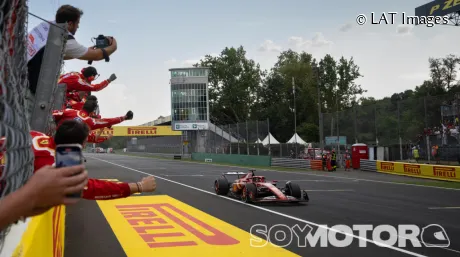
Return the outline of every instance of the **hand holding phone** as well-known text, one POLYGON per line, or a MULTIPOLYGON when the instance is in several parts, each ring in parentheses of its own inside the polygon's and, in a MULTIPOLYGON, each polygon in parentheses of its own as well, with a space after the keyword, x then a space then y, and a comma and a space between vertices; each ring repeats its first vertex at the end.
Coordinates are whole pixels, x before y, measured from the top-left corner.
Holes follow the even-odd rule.
MULTIPOLYGON (((77 166, 83 164, 82 146, 78 144, 63 144, 61 145, 57 145, 56 148, 56 154, 55 158, 56 166, 57 168, 64 167, 77 166)), ((68 195, 68 197, 75 198, 79 198, 81 197, 81 193, 82 192, 74 194, 68 195)))

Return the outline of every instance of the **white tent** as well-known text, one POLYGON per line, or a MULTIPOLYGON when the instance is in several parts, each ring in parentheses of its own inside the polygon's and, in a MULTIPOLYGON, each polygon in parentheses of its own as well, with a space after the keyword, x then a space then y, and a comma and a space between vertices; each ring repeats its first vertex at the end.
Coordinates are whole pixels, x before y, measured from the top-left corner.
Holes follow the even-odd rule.
POLYGON ((258 138, 256 142, 255 141, 256 144, 263 143, 259 138, 258 138))
POLYGON ((291 139, 286 143, 290 144, 294 144, 296 143, 305 145, 306 144, 307 144, 303 139, 302 140, 296 132, 291 139))
POLYGON ((279 143, 271 134, 270 132, 267 136, 262 142, 263 145, 279 144, 279 143))

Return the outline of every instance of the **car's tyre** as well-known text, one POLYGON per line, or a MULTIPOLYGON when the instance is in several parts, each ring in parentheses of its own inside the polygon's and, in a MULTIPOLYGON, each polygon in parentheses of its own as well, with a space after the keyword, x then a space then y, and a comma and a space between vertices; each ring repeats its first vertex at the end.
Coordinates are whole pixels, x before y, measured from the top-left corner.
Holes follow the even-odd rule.
POLYGON ((243 202, 250 203, 255 201, 257 197, 257 189, 255 185, 253 184, 246 184, 241 195, 241 199, 243 202))
POLYGON ((298 198, 296 199, 301 199, 302 195, 302 192, 299 185, 295 183, 288 181, 286 184, 286 194, 293 197, 298 198))
POLYGON ((214 187, 216 194, 221 195, 227 195, 229 191, 229 184, 226 178, 222 177, 221 177, 216 180, 215 179, 214 187))

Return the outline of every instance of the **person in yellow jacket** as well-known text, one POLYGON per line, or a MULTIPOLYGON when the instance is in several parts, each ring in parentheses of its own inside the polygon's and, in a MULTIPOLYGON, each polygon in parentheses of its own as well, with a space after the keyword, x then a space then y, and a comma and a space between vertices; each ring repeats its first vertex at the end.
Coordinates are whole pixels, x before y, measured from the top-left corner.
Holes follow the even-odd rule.
POLYGON ((332 149, 331 158, 331 162, 332 170, 335 171, 336 171, 337 165, 337 156, 335 152, 335 149, 332 149))
POLYGON ((418 164, 419 157, 420 159, 419 152, 419 151, 417 147, 415 145, 412 150, 413 157, 418 164))

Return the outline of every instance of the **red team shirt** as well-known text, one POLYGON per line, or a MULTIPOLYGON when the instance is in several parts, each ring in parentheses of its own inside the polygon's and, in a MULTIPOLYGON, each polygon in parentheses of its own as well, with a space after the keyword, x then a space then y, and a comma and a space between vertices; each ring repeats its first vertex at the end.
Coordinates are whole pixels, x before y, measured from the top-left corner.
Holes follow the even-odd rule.
MULTIPOLYGON (((82 194, 82 198, 90 200, 104 200, 122 198, 128 197, 132 194, 128 183, 118 183, 95 179, 90 178, 82 194)), ((53 139, 45 134, 35 131, 31 131, 30 133, 32 137, 32 144, 35 158, 34 163, 34 172, 47 165, 53 165, 55 162, 55 148, 56 146, 53 139)), ((3 158, 3 154, 0 152, 0 159, 3 165, 6 160, 3 158)), ((0 139, 0 147, 3 143, 4 139, 0 139)), ((1 168, 0 173, 1 175, 1 168)))
POLYGON ((67 84, 66 99, 66 106, 63 108, 69 107, 77 110, 81 110, 86 100, 87 94, 82 97, 81 98, 78 91, 90 92, 88 91, 96 92, 101 90, 105 88, 109 85, 109 81, 105 80, 98 84, 92 84, 86 81, 82 73, 75 72, 71 72, 60 76, 58 84, 67 84))
POLYGON ((89 126, 90 130, 94 130, 112 126, 113 125, 118 124, 124 121, 125 119, 123 116, 115 118, 111 118, 95 119, 89 116, 87 112, 83 110, 66 109, 64 110, 57 110, 53 111, 53 116, 54 120, 59 124, 56 125, 60 126, 65 120, 75 119, 81 121, 85 123, 89 126))
POLYGON ((108 137, 101 136, 97 136, 97 133, 95 131, 91 131, 87 139, 87 142, 90 143, 94 143, 98 144, 103 142, 109 139, 108 138, 108 137))

